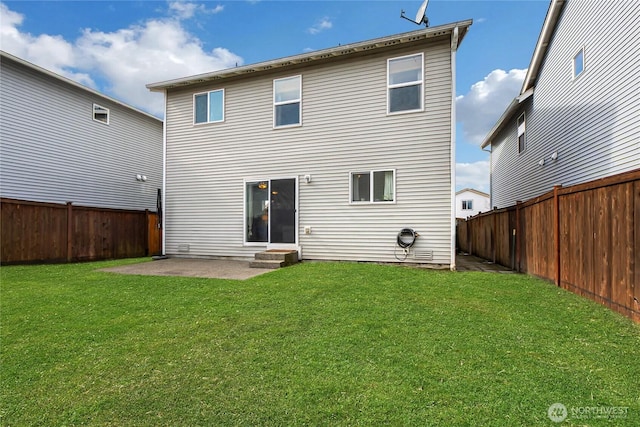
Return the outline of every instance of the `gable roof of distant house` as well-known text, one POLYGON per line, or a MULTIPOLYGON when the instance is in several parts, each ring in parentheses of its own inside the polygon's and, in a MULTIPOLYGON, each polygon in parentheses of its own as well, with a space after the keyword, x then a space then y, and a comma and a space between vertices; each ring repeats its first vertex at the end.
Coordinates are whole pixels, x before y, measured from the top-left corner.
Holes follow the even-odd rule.
POLYGON ((474 189, 470 188, 466 188, 456 192, 456 196, 457 195, 467 192, 471 192, 488 198, 490 197, 490 195, 481 191, 474 189))
POLYGON ((518 109, 519 104, 528 98, 533 94, 537 77, 547 52, 548 47, 556 28, 564 5, 567 0, 551 0, 538 40, 519 95, 511 102, 494 126, 487 134, 481 144, 481 148, 488 146, 497 133, 504 127, 505 122, 511 119, 513 115, 518 109))
POLYGON ((328 62, 340 57, 362 55, 376 50, 381 51, 402 44, 414 43, 426 39, 449 35, 457 36, 454 49, 461 43, 469 28, 472 24, 472 20, 466 20, 439 26, 431 27, 414 31, 330 48, 244 66, 220 70, 202 74, 160 82, 148 84, 146 87, 152 91, 162 91, 166 89, 184 87, 219 80, 271 72, 277 69, 285 69, 294 68, 311 64, 328 62))
POLYGON ((162 122, 162 119, 159 118, 139 109, 125 103, 74 81, 68 78, 48 70, 23 59, 8 53, 0 49, 0 58, 10 60, 52 78, 56 79, 69 85, 80 89, 93 95, 109 101, 141 114, 162 122))

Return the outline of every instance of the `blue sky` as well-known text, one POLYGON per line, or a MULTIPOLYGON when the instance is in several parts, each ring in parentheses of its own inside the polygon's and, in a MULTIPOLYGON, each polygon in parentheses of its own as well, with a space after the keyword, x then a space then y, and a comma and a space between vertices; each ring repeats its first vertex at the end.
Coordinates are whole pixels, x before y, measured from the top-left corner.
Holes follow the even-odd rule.
MULTIPOLYGON (((162 113, 162 95, 148 92, 144 84, 252 63, 419 29, 415 24, 400 18, 401 9, 413 18, 422 0, 277 1, 273 0, 195 1, 23 1, 0 2, 0 49, 72 79, 159 117, 162 113)), ((429 0, 427 11, 431 26, 469 19, 474 21, 457 54, 457 144, 456 163, 457 189, 469 187, 489 191, 488 154, 479 148, 479 143, 520 89, 549 4, 548 0, 485 1, 429 0)))

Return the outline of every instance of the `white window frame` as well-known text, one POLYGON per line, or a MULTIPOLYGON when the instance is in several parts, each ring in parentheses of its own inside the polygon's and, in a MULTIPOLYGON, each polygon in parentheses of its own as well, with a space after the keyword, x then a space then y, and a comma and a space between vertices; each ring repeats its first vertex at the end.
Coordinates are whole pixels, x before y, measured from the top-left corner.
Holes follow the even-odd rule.
POLYGON ((424 54, 421 53, 406 55, 399 57, 389 58, 387 61, 387 115, 393 115, 420 112, 424 111, 424 95, 425 91, 424 76, 424 54), (390 73, 391 63, 396 60, 399 60, 413 57, 420 57, 420 79, 414 81, 395 84, 391 84, 391 77, 390 73), (419 96, 420 104, 419 108, 409 110, 393 111, 395 112, 390 111, 391 107, 391 90, 397 88, 413 86, 417 86, 420 85, 420 92, 419 96))
POLYGON ((302 126, 302 110, 303 106, 302 97, 302 75, 295 75, 274 79, 273 82, 273 128, 278 129, 296 127, 302 126), (290 100, 284 101, 276 101, 276 82, 284 80, 295 79, 296 77, 298 80, 298 98, 290 100), (299 104, 298 119, 298 123, 279 125, 276 123, 277 115, 276 111, 278 106, 291 104, 295 104, 299 104))
POLYGON ((92 116, 94 121, 104 124, 109 125, 110 115, 110 110, 98 104, 94 103, 93 102, 92 112, 92 116), (107 121, 96 118, 96 109, 100 109, 106 111, 106 120, 107 121))
POLYGON ((194 93, 193 98, 193 125, 201 125, 213 123, 220 123, 225 121, 225 92, 224 88, 202 92, 194 93), (222 118, 219 120, 210 120, 211 98, 211 93, 222 92, 221 108, 222 106, 222 118), (197 115, 196 96, 207 95, 207 109, 206 116, 207 120, 202 122, 197 122, 196 119, 197 115))
POLYGON ((462 200, 462 210, 473 210, 473 201, 472 199, 468 199, 466 200, 462 200))
POLYGON ((526 113, 522 112, 518 117, 516 121, 517 133, 517 137, 516 141, 518 146, 518 154, 525 152, 527 147, 526 126, 526 113), (522 145, 522 149, 520 149, 520 135, 524 136, 524 141, 522 145), (522 124, 519 123, 522 117, 522 124))
POLYGON ((396 204, 397 199, 396 186, 396 169, 384 169, 366 170, 362 169, 362 170, 349 171, 349 203, 356 205, 385 204, 396 204), (376 201, 374 198, 374 185, 375 183, 373 174, 377 172, 392 172, 393 182, 393 186, 392 190, 393 194, 393 200, 384 200, 376 201), (361 201, 354 201, 353 175, 357 174, 365 174, 369 173, 369 200, 361 201))
POLYGON ((581 76, 584 73, 585 69, 585 50, 583 45, 573 56, 572 59, 572 79, 574 80, 581 76), (581 55, 581 67, 579 73, 577 70, 576 63, 577 65, 577 60, 580 55, 581 55))

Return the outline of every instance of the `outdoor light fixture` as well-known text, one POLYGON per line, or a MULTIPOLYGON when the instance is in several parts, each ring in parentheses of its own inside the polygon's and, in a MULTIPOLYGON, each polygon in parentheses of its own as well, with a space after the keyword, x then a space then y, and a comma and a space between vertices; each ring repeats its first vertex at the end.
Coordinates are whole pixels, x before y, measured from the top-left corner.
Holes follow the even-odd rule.
POLYGON ((136 176, 136 180, 141 182, 145 182, 147 181, 147 177, 146 175, 138 174, 136 176))

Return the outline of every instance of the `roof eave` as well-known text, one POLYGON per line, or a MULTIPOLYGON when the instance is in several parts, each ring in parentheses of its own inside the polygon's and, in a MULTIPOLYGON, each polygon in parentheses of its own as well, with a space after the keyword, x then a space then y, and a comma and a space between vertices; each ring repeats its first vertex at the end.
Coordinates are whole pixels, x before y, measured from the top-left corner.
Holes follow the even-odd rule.
POLYGON ((520 104, 532 96, 534 92, 534 88, 530 88, 529 90, 513 99, 506 109, 502 115, 498 120, 494 126, 488 133, 481 144, 481 148, 483 149, 489 145, 491 145, 491 143, 496 134, 503 128, 507 121, 513 117, 514 113, 518 111, 520 104))
POLYGON ((163 122, 163 120, 155 116, 123 102, 74 81, 68 78, 13 55, 0 49, 0 56, 15 62, 23 66, 31 69, 65 83, 69 85, 80 89, 86 92, 104 99, 138 113, 154 119, 160 122, 163 122))
POLYGON ((366 51, 383 49, 401 43, 413 42, 422 38, 428 38, 452 34, 455 28, 459 28, 458 45, 461 43, 467 31, 468 27, 472 25, 472 19, 448 24, 380 38, 364 41, 286 57, 238 67, 210 72, 146 85, 150 91, 162 91, 173 88, 182 87, 233 77, 272 71, 274 69, 284 69, 302 64, 326 61, 332 58, 360 53, 366 51))
POLYGON ((539 71, 556 28, 562 10, 566 0, 551 0, 536 46, 521 89, 521 94, 533 87, 538 76, 539 71))

